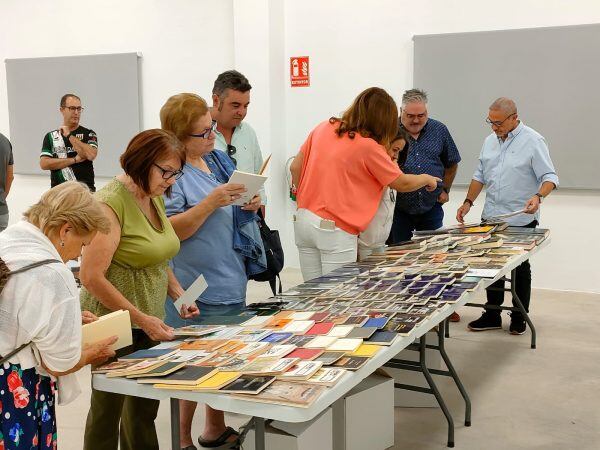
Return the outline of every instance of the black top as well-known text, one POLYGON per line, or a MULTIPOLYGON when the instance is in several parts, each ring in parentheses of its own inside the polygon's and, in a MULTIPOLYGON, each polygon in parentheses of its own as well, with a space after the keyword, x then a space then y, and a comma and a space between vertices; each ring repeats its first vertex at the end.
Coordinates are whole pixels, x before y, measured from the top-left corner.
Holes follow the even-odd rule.
MULTIPOLYGON (((73 164, 69 166, 72 170, 77 180, 86 184, 93 193, 95 191, 93 161, 85 160, 78 163, 73 164)), ((95 132, 80 125, 77 129, 70 133, 85 143, 97 148, 97 137, 95 132)), ((40 157, 48 157, 57 158, 53 144, 52 133, 59 130, 55 130, 45 134, 40 157)), ((51 170, 51 188, 66 181, 61 170, 51 170)), ((73 149, 69 140, 63 137, 63 139, 67 152, 67 158, 74 158, 77 154, 73 149)))

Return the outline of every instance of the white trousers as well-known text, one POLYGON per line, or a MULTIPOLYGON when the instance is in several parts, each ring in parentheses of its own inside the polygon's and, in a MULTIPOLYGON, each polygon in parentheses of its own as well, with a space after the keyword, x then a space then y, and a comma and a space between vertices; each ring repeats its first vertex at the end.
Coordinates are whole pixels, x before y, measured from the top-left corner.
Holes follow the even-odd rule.
POLYGON ((316 278, 332 271, 348 263, 355 262, 357 257, 357 236, 349 233, 337 227, 330 221, 321 218, 307 209, 298 209, 295 216, 294 224, 295 242, 298 248, 301 269, 304 281, 316 278))

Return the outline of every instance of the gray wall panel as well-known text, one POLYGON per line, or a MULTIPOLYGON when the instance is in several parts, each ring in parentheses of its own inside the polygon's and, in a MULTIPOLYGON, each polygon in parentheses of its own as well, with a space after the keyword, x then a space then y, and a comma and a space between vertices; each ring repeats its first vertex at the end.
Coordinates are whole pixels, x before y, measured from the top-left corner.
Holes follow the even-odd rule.
POLYGON ((600 25, 577 26, 418 36, 414 36, 414 86, 428 91, 430 116, 440 120, 449 127, 463 158, 455 183, 466 184, 470 182, 484 138, 492 131, 484 121, 490 105, 495 98, 506 95, 516 101, 522 122, 536 130, 546 138, 562 187, 586 189, 600 189, 600 146, 596 131, 600 128, 600 25))
POLYGON ((94 163, 96 176, 113 176, 121 171, 118 159, 131 138, 140 131, 140 109, 138 55, 133 53, 99 55, 19 59, 6 59, 6 68, 11 142, 14 149, 15 173, 27 174, 50 173, 39 168, 39 155, 45 133, 60 126, 62 122, 59 106, 61 96, 66 93, 73 93, 79 96, 85 109, 82 114, 80 124, 97 132, 99 143, 99 153, 94 163))

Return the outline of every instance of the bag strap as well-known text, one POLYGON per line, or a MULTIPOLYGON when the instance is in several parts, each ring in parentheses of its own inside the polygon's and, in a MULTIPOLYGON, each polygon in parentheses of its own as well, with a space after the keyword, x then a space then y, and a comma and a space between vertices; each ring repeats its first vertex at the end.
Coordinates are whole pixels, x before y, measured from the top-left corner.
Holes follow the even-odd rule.
POLYGON ((10 358, 18 353, 30 344, 32 342, 28 342, 28 343, 23 344, 19 347, 0 359, 0 365, 8 361, 10 358))
MULTIPOLYGON (((8 273, 9 276, 27 271, 34 268, 44 265, 61 262, 56 259, 46 259, 41 261, 40 261, 27 265, 15 270, 8 273)), ((0 356, 0 364, 6 362, 12 357, 31 344, 31 342, 28 342, 15 349, 5 356, 4 357, 0 356)))
POLYGON ((282 284, 281 279, 279 274, 278 274, 268 281, 271 289, 274 296, 277 296, 278 294, 282 294, 282 284), (279 280, 279 288, 277 291, 277 280, 279 280))
POLYGON ((40 266, 49 264, 54 263, 58 263, 62 261, 60 261, 56 259, 46 259, 44 260, 32 263, 15 270, 11 271, 10 271, 9 275, 13 275, 19 273, 21 273, 40 266))

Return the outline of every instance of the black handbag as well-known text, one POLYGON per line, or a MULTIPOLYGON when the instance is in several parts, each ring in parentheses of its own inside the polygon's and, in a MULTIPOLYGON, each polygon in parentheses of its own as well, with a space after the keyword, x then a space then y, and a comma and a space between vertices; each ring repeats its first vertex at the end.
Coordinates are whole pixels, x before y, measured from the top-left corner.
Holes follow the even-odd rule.
POLYGON ((267 264, 267 270, 250 276, 250 279, 261 282, 269 282, 273 295, 282 294, 282 284, 279 274, 284 266, 284 254, 278 230, 271 230, 266 223, 262 214, 260 208, 257 213, 259 220, 258 224, 263 245, 265 252, 267 264), (277 290, 277 280, 279 280, 279 287, 277 290))

